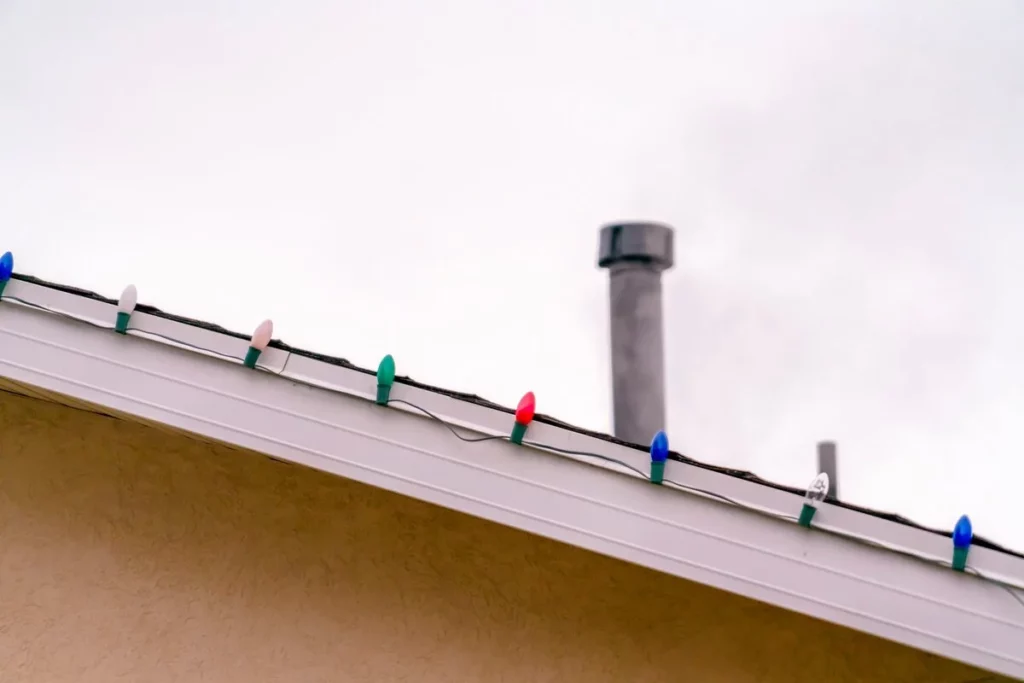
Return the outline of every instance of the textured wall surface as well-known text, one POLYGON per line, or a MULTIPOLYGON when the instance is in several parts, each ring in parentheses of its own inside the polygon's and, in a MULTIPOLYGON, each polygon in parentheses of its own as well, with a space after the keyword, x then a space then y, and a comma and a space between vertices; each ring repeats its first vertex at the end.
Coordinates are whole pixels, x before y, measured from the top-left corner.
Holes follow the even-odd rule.
POLYGON ((201 681, 373 682, 406 681, 645 683, 691 681, 702 683, 777 682, 958 683, 986 678, 975 670, 874 638, 349 481, 156 429, 0 392, 0 681, 54 683, 201 681))

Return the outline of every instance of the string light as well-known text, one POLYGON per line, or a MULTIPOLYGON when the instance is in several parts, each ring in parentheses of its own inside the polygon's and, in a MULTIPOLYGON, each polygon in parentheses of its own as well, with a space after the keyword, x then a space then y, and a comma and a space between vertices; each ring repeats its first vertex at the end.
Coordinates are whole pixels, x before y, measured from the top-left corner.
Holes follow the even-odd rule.
MULTIPOLYGON (((1016 584, 987 575, 966 564, 968 552, 974 538, 970 519, 965 514, 958 521, 953 533, 954 556, 953 567, 971 574, 1006 591, 1014 601, 1024 607, 1024 595, 1016 584)), ((662 483, 701 496, 716 499, 733 506, 778 519, 791 522, 797 519, 792 515, 768 509, 728 497, 718 493, 664 479, 662 483)), ((841 529, 829 529, 830 533, 874 547, 929 562, 945 564, 932 556, 841 529)), ((528 442, 530 447, 568 455, 585 457, 608 463, 643 477, 645 473, 627 463, 598 453, 570 450, 543 443, 528 442)), ((390 401, 405 404, 441 424, 462 441, 473 443, 507 439, 499 435, 465 436, 459 433, 456 427, 430 411, 405 400, 390 401)), ((4 296, 3 300, 10 301, 54 315, 88 324, 100 329, 112 330, 109 325, 12 296, 4 296)), ((174 344, 187 346, 199 352, 215 354, 237 362, 238 357, 158 333, 132 328, 130 334, 157 337, 174 344)), ((664 432, 659 432, 652 441, 651 448, 652 464, 651 481, 657 476, 655 462, 661 462, 662 474, 668 454, 668 440, 664 432)), ((259 326, 253 336, 247 359, 254 351, 256 359, 269 344, 273 332, 272 323, 268 320, 259 326)), ((810 505, 813 511, 828 493, 827 478, 823 472, 808 489, 805 506, 810 505), (824 477, 826 483, 823 487, 817 482, 824 477)), ((287 358, 284 366, 277 370, 246 363, 250 367, 276 375, 283 375, 287 364, 287 358)), ((12 260, 7 253, 0 258, 0 277, 5 269, 11 270, 12 260)), ((520 408, 525 408, 524 403, 533 394, 527 394, 520 403, 520 408)), ((300 377, 289 377, 292 382, 305 383, 300 377)))
POLYGON ((527 392, 521 399, 518 404, 515 413, 515 419, 510 438, 511 443, 521 444, 529 426, 534 418, 536 404, 534 392, 527 392))
POLYGON ((130 283, 124 290, 118 302, 115 326, 115 332, 122 334, 126 334, 131 316, 137 305, 138 296, 136 286, 130 283))
POLYGON ((665 465, 668 457, 669 450, 669 446, 667 434, 663 431, 659 431, 655 435, 652 440, 650 447, 650 456, 651 462, 649 479, 653 483, 658 484, 662 484, 664 480, 665 465))
POLYGON ((800 525, 809 528, 819 505, 824 501, 827 496, 830 486, 830 481, 827 473, 823 472, 818 474, 809 487, 806 493, 804 503, 798 521, 800 525))
POLYGON ((2 296, 3 292, 13 273, 14 266, 13 253, 7 250, 0 258, 0 296, 2 296))
POLYGON ((243 362, 244 365, 249 368, 254 368, 261 354, 267 347, 273 335, 273 322, 269 319, 262 322, 256 329, 251 339, 250 345, 243 362))
POLYGON ((957 522, 952 533, 953 551, 952 568, 957 571, 965 571, 968 556, 973 539, 973 531, 971 521, 967 515, 962 515, 957 522))
POLYGON ((380 405, 385 405, 388 403, 391 389, 395 379, 396 371, 395 363, 392 355, 388 354, 380 361, 377 372, 377 382, 376 403, 380 405))

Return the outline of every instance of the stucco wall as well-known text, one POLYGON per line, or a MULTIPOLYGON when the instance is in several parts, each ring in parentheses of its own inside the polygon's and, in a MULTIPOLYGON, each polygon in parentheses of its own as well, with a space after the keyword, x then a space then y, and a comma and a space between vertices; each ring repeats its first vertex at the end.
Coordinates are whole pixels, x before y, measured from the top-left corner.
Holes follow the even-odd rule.
POLYGON ((983 673, 861 634, 368 487, 245 452, 31 399, 0 393, 0 682, 109 683, 115 681, 320 682, 406 681, 646 683, 688 681, 704 683, 845 681, 955 683, 982 678, 983 673))

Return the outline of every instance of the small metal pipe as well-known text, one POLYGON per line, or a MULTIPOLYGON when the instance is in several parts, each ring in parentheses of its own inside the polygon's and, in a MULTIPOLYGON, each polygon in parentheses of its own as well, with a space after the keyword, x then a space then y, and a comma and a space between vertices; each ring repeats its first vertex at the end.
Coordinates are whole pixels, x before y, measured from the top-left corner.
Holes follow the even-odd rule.
POLYGON ((673 230, 669 227, 658 223, 635 222, 606 225, 601 229, 598 266, 609 270, 610 313, 614 435, 631 443, 648 444, 656 432, 665 428, 666 418, 665 396, 662 283, 662 272, 672 267, 674 262, 673 230))

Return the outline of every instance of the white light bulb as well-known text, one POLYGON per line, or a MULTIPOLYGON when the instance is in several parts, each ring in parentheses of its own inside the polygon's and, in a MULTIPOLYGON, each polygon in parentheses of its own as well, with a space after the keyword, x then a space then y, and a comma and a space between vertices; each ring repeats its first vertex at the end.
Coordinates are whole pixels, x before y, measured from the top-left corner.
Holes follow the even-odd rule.
POLYGON ((250 346, 262 352, 266 349, 273 335, 273 324, 271 320, 264 320, 256 329, 251 340, 250 346))
POLYGON ((134 285, 128 285, 124 290, 118 302, 118 312, 129 314, 133 313, 136 307, 138 298, 136 286, 134 285))
POLYGON ((827 473, 823 472, 818 474, 811 484, 806 493, 806 504, 816 508, 827 496, 830 486, 829 478, 827 473))

